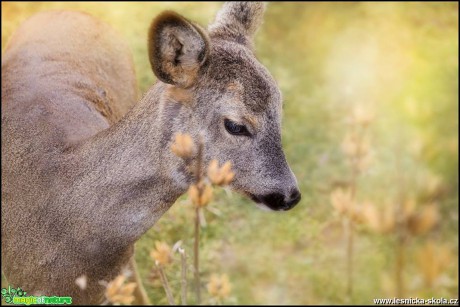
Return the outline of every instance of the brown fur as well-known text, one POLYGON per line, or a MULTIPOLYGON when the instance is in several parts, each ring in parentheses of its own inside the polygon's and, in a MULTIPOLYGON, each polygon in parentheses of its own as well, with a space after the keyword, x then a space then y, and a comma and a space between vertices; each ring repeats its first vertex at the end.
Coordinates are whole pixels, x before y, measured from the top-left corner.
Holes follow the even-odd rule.
POLYGON ((2 59, 2 257, 4 261, 2 268, 9 282, 14 286, 20 286, 31 294, 39 292, 49 295, 73 295, 75 303, 100 300, 100 287, 94 277, 108 279, 116 275, 116 271, 107 274, 101 263, 107 262, 122 265, 131 255, 122 256, 119 260, 96 257, 92 259, 80 252, 88 242, 86 238, 94 234, 91 224, 93 217, 81 215, 84 210, 73 207, 71 211, 60 212, 60 206, 74 206, 75 202, 64 200, 60 203, 55 201, 67 194, 64 190, 73 188, 79 171, 64 163, 65 157, 61 154, 85 139, 90 138, 119 120, 137 101, 137 85, 130 51, 128 47, 110 27, 86 14, 74 12, 57 11, 37 14, 22 25, 10 40, 2 59), (96 288, 84 292, 78 291, 74 282, 77 276, 94 272, 89 284, 96 288), (79 262, 85 266, 94 263, 84 270, 79 262), (69 224, 68 219, 75 219, 69 224))
POLYGON ((206 145, 204 152, 205 164, 214 158, 222 163, 230 159, 236 176, 230 187, 276 210, 288 210, 300 200, 296 180, 288 165, 281 147, 281 95, 271 75, 257 60, 249 47, 223 35, 240 29, 249 40, 260 22, 260 3, 236 3, 226 5, 209 34, 181 16, 169 12, 159 16, 150 32, 149 47, 153 70, 159 79, 136 105, 135 77, 130 53, 118 35, 106 25, 85 14, 74 12, 58 12, 40 13, 22 25, 12 38, 3 56, 2 69, 2 269, 11 285, 23 287, 29 294, 41 293, 46 295, 72 296, 75 304, 100 303, 105 289, 98 282, 112 280, 132 258, 134 244, 169 208, 181 194, 185 193, 192 179, 183 162, 169 150, 175 133, 186 132, 194 139, 202 138, 206 145), (224 124, 228 118, 245 125, 251 130, 251 136, 237 136, 230 134, 224 124), (75 279, 84 274, 88 276, 88 289, 82 292, 75 284, 75 279), (243 86, 238 94, 228 86, 233 83, 243 86))
POLYGON ((170 85, 165 89, 165 90, 163 95, 164 99, 178 103, 187 104, 185 105, 190 104, 192 103, 194 99, 193 92, 187 89, 177 87, 170 85))

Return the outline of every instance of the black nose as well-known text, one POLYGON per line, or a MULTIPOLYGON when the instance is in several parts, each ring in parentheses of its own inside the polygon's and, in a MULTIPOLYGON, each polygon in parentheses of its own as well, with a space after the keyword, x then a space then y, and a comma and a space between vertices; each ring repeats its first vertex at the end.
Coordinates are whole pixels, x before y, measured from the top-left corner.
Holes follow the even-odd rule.
POLYGON ((273 210, 280 211, 286 211, 291 209, 298 204, 301 198, 301 195, 298 189, 294 189, 286 199, 285 195, 278 193, 273 193, 266 195, 261 196, 251 195, 252 199, 256 202, 265 204, 268 207, 273 210))
POLYGON ((294 207, 294 206, 298 204, 301 199, 301 194, 299 190, 298 189, 294 189, 291 193, 290 198, 287 203, 287 205, 289 208, 290 209, 294 207))

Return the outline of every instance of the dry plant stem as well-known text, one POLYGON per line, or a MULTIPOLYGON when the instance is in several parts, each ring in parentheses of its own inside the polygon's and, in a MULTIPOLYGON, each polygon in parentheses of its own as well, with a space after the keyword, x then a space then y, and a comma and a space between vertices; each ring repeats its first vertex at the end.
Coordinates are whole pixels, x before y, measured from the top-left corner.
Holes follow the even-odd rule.
POLYGON ((352 302, 353 286, 353 240, 353 222, 349 217, 347 225, 347 236, 348 234, 347 241, 347 296, 348 302, 352 302))
POLYGON ((137 267, 134 256, 130 259, 130 265, 132 269, 134 281, 137 285, 134 291, 136 299, 142 302, 142 304, 147 305, 152 305, 151 301, 150 300, 142 283, 142 280, 138 270, 137 267))
POLYGON ((161 264, 156 264, 160 277, 162 283, 165 290, 169 305, 175 305, 174 299, 169 285, 168 281, 164 272, 161 264))
POLYGON ((181 255, 181 301, 182 305, 187 305, 187 280, 186 261, 186 255, 184 250, 183 249, 179 249, 179 251, 181 255))
MULTIPOLYGON (((199 244, 200 212, 200 208, 198 205, 195 209, 195 220, 194 257, 194 272, 195 276, 196 298, 196 304, 200 306, 201 298, 201 287, 200 283, 199 262, 199 244)), ((201 176, 203 148, 203 143, 201 139, 198 145, 198 151, 197 166, 195 175, 196 179, 196 183, 198 187, 201 180, 201 176)), ((201 188, 199 188, 200 195, 202 192, 201 188)))
POLYGON ((194 252, 194 272, 195 276, 196 296, 197 304, 199 305, 201 300, 201 296, 199 266, 199 232, 200 228, 199 213, 200 208, 196 206, 195 219, 195 231, 194 252))
MULTIPOLYGON (((405 246, 404 239, 399 233, 398 235, 396 249, 396 257, 397 255, 395 271, 396 275, 396 297, 403 297, 404 293, 405 293, 404 284, 403 274, 405 259, 405 246)), ((397 231, 400 232, 399 228, 397 231)))
MULTIPOLYGON (((346 227, 347 227, 346 231, 347 237, 347 296, 348 302, 351 302, 352 298, 353 290, 353 245, 354 241, 353 230, 353 221, 351 217, 348 217, 347 220, 346 227)), ((355 183, 353 179, 352 184, 352 191, 355 190, 355 183)), ((352 203, 354 200, 354 195, 353 191, 351 195, 352 199, 352 203)))
MULTIPOLYGON (((347 297, 347 301, 350 302, 352 301, 353 289, 353 256, 354 236, 353 229, 354 231, 353 219, 349 216, 346 223, 346 230, 347 242, 346 253, 347 261, 346 259, 347 267, 347 284, 346 289, 347 297)), ((359 174, 358 163, 357 159, 361 157, 353 158, 353 156, 350 160, 352 168, 352 172, 350 181, 351 197, 351 201, 350 212, 354 212, 355 209, 354 206, 357 186, 356 181, 359 174)), ((358 152, 362 151, 361 150, 361 146, 362 134, 358 138, 358 152)))
POLYGON ((397 148, 396 153, 396 163, 397 181, 399 189, 398 190, 398 194, 397 207, 395 211, 396 217, 396 234, 397 238, 396 247, 396 264, 395 268, 396 290, 396 297, 404 297, 405 291, 405 287, 404 283, 403 272, 405 264, 405 245, 407 241, 406 225, 404 225, 405 221, 401 220, 403 208, 403 205, 405 201, 405 183, 402 166, 401 155, 401 146, 402 142, 400 141, 397 148))

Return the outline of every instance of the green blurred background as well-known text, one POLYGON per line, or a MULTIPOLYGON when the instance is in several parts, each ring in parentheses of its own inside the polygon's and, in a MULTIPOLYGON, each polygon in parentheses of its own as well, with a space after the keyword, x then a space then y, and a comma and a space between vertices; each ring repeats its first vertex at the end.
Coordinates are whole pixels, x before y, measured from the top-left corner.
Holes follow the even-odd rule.
MULTIPOLYGON (((202 278, 204 286, 212 273, 227 274, 232 285, 231 295, 221 301, 228 304, 334 304, 348 303, 373 304, 372 298, 396 297, 395 281, 397 236, 394 232, 380 233, 368 231, 365 225, 356 225, 353 264, 353 292, 350 298, 346 294, 346 240, 344 236, 343 221, 331 204, 330 196, 335 189, 349 185, 350 167, 340 144, 351 127, 350 120, 352 109, 363 109, 375 115, 366 130, 373 161, 356 180, 356 202, 370 202, 382 211, 403 198, 415 202, 417 210, 430 202, 435 205, 441 217, 435 227, 424 234, 410 237, 405 244, 403 273, 405 296, 458 298, 458 2, 393 3, 270 3, 256 41, 257 56, 277 80, 284 97, 283 144, 288 161, 298 180, 302 194, 302 202, 294 209, 283 214, 260 211, 250 201, 235 194, 220 191, 211 206, 205 211, 206 225, 202 230, 201 251, 202 278), (439 259, 422 251, 427 242, 433 242, 435 249, 445 251, 450 256, 439 259)), ((120 32, 132 49, 141 92, 145 92, 155 81, 147 56, 147 30, 152 18, 165 9, 174 10, 203 25, 212 21, 221 3, 134 2, 104 3, 2 2, 2 52, 10 36, 23 21, 36 12, 51 9, 73 9, 87 12, 107 22, 120 32)), ((150 273, 153 263, 148 254, 158 239, 171 245, 180 240, 190 256, 193 244, 193 209, 184 196, 138 243, 136 257, 145 286, 154 304, 167 304, 166 299, 157 275, 150 273)), ((175 261, 166 271, 178 302, 180 285, 180 257, 175 253, 175 261)), ((203 286, 204 302, 213 302, 203 286)))

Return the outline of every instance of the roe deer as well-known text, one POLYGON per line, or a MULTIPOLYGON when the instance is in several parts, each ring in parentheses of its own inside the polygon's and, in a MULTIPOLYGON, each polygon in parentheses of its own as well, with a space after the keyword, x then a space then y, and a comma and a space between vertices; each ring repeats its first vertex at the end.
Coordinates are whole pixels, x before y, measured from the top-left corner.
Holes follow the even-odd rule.
POLYGON ((130 53, 118 35, 106 25, 86 14, 66 11, 39 13, 23 24, 11 38, 2 59, 2 249, 3 271, 9 283, 21 287, 30 294, 39 293, 50 296, 72 296, 75 304, 101 303, 105 289, 98 282, 112 280, 132 258, 134 244, 171 206, 193 179, 181 160, 171 152, 170 147, 176 133, 188 133, 196 140, 201 137, 205 144, 204 161, 216 158, 222 163, 230 159, 236 176, 230 187, 273 210, 288 210, 299 202, 300 196, 296 180, 286 161, 281 145, 281 94, 272 76, 257 60, 254 54, 252 38, 261 22, 265 6, 260 3, 225 3, 207 30, 171 11, 160 14, 151 24, 148 40, 150 63, 158 80, 138 103, 134 70, 130 53), (88 287, 84 292, 75 285, 75 279, 84 274, 88 276, 88 287))

